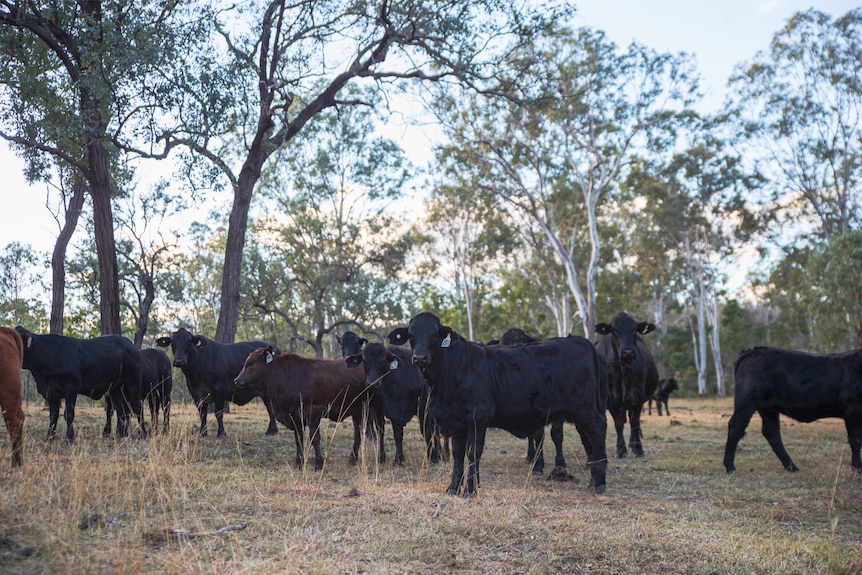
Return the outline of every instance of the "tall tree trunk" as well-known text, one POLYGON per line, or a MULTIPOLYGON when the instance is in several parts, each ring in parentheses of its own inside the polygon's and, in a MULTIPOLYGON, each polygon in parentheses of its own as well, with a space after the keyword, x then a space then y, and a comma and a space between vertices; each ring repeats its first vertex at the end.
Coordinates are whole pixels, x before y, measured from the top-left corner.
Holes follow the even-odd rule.
POLYGON ((725 397, 724 374, 721 352, 720 337, 720 314, 717 295, 715 291, 714 281, 711 281, 709 287, 709 304, 707 309, 711 327, 710 338, 716 374, 717 393, 719 397, 725 397))
POLYGON ((79 174, 74 174, 72 184, 72 195, 65 209, 63 226, 56 241, 52 256, 52 301, 49 328, 50 334, 62 335, 64 331, 65 284, 66 278, 65 274, 66 252, 77 225, 84 202, 86 190, 86 183, 79 174))
POLYGON ((118 271, 116 248, 114 235, 109 164, 106 151, 100 139, 89 142, 88 148, 90 193, 93 200, 94 230, 99 270, 101 329, 101 334, 121 334, 118 271))

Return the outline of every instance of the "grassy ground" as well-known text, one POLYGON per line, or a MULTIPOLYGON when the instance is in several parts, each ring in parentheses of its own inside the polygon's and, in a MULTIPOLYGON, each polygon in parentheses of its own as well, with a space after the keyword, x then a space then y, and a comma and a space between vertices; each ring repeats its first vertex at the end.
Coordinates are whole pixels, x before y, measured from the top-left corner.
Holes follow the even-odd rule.
MULTIPOLYGON (((662 573, 697 574, 862 573, 862 480, 851 470, 844 426, 838 419, 805 424, 783 421, 784 442, 802 472, 786 473, 760 434, 757 415, 739 449, 736 475, 726 476, 721 462, 731 401, 671 400, 672 417, 644 416, 646 460, 611 460, 606 495, 591 495, 573 429, 567 428, 567 454, 572 481, 558 482, 532 478, 523 460, 526 443, 496 429, 488 433, 480 493, 470 501, 443 495, 450 467, 424 464, 415 422, 405 433, 407 466, 378 465, 368 453, 356 467, 346 464, 351 431, 346 424, 327 426, 324 439, 329 455, 323 473, 292 470, 293 438, 283 427, 277 437, 264 437, 265 412, 260 404, 236 408, 225 418, 228 440, 195 437, 196 415, 186 407, 175 408, 172 433, 146 440, 101 438, 102 412, 96 407, 78 408, 76 444, 43 443, 48 413, 35 406, 29 409, 24 470, 9 470, 9 440, 0 440, 0 573, 138 574, 241 573, 291 574, 372 573, 593 573, 597 574, 662 573), (195 538, 170 536, 170 531, 209 532, 244 523, 248 527, 195 538)), ((392 457, 391 430, 387 429, 387 450, 392 457)), ((612 430, 608 437, 609 453, 615 437, 612 430)))

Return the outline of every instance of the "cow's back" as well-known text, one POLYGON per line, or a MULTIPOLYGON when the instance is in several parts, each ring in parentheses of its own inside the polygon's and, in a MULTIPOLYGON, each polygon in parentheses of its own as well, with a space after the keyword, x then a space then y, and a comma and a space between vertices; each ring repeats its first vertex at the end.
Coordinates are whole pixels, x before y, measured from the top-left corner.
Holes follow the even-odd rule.
POLYGON ((737 359, 735 366, 735 379, 734 400, 736 408, 743 406, 756 410, 763 408, 773 408, 797 420, 806 422, 825 417, 842 417, 848 404, 862 405, 862 351, 854 351, 841 354, 822 355, 763 347, 744 351, 737 359))

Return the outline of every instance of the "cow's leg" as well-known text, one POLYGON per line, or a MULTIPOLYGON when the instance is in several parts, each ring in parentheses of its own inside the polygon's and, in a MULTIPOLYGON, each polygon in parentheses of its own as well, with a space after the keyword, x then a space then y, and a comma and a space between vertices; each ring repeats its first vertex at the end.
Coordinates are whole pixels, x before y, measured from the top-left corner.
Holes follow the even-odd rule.
POLYGON ((158 432, 158 425, 160 403, 161 395, 156 388, 147 395, 147 399, 151 416, 151 424, 150 428, 154 433, 158 432))
POLYGON ((277 422, 272 408, 270 399, 262 396, 262 400, 266 408, 267 412, 269 416, 269 423, 265 435, 270 436, 277 435, 278 429, 277 422))
POLYGON ((106 418, 105 424, 102 433, 103 437, 107 437, 111 435, 112 429, 112 422, 114 410, 113 402, 109 394, 106 394, 104 398, 106 418))
MULTIPOLYGON (((382 402, 379 402, 373 411, 374 425, 377 435, 378 459, 378 463, 382 464, 386 462, 385 439, 385 418, 383 410, 382 402)), ((403 460, 403 452, 402 454, 402 462, 403 460)))
MULTIPOLYGON (((648 403, 648 415, 652 415, 652 406, 653 400, 649 398, 648 403)), ((660 401, 656 401, 657 405, 657 409, 659 410, 659 415, 661 415, 661 405, 660 401)))
POLYGON ((436 427, 432 423, 432 418, 428 417, 427 410, 427 403, 420 402, 418 413, 418 419, 420 428, 426 448, 426 456, 431 463, 438 463, 440 459, 439 435, 436 431, 436 427))
POLYGON ((594 421, 583 427, 583 431, 579 430, 582 436, 582 442, 589 455, 588 464, 591 475, 591 484, 596 494, 604 493, 606 486, 607 454, 605 445, 606 441, 607 425, 606 419, 602 413, 601 416, 597 416, 594 421), (584 435, 588 439, 584 442, 584 435))
POLYGON ((172 402, 169 394, 165 391, 163 391, 162 398, 163 424, 163 428, 164 432, 168 432, 170 427, 170 420, 171 404, 172 402))
POLYGON ((446 491, 446 495, 457 495, 464 477, 464 459, 466 454, 467 436, 465 432, 451 436, 452 462, 452 470, 450 483, 446 491))
POLYGON ((393 465, 398 466, 404 466, 403 439, 403 426, 396 424, 393 421, 392 427, 396 450, 396 453, 393 461, 393 465))
POLYGON ((65 400, 64 417, 67 427, 67 431, 66 435, 67 441, 70 444, 74 442, 75 433, 73 425, 75 413, 75 406, 77 395, 73 392, 66 394, 65 400))
POLYGON ((728 423, 728 434, 725 451, 724 460, 724 464, 727 473, 734 473, 736 470, 734 463, 736 450, 739 442, 745 434, 745 431, 754 413, 754 409, 744 408, 735 408, 734 412, 728 423))
POLYGON ((533 476, 539 477, 543 476, 545 463, 543 451, 544 443, 544 427, 542 427, 532 436, 528 437, 528 463, 532 464, 532 472, 533 476), (532 446, 532 457, 530 457, 531 448, 532 446))
POLYGON ((641 458, 645 456, 642 444, 642 432, 640 420, 641 418, 642 404, 629 410, 630 436, 629 443, 629 447, 634 457, 641 458))
POLYGON ((462 494, 466 498, 473 496, 480 485, 480 466, 481 456, 483 452, 486 432, 486 428, 483 424, 475 423, 471 426, 468 426, 467 439, 467 446, 468 467, 466 477, 466 484, 462 494))
MULTIPOLYGON (((318 415, 312 415, 309 419, 309 435, 314 451, 315 472, 323 469, 323 465, 324 461, 320 446, 320 429, 321 417, 318 415)), ((355 429, 357 426, 356 422, 354 422, 355 429)))
POLYGON ((209 405, 206 400, 202 400, 197 403, 198 408, 200 424, 199 429, 199 433, 200 437, 205 437, 208 435, 207 422, 207 417, 209 405))
MULTIPOLYGON (((668 401, 664 400, 665 413, 668 417, 669 416, 671 415, 669 410, 668 401)), ((659 402, 659 411, 661 408, 661 402, 659 402)), ((660 410, 658 415, 662 415, 660 410)))
POLYGON ((762 420, 762 433, 768 442, 786 470, 798 473, 799 469, 792 461, 783 444, 780 433, 780 427, 779 412, 769 409, 759 409, 762 420))
POLYGON ((851 450, 851 464, 854 470, 862 473, 862 458, 860 458, 860 451, 862 451, 862 422, 856 423, 851 423, 849 419, 845 419, 845 426, 847 430, 848 440, 851 450))
POLYGON ((21 467, 23 459, 24 412, 21 406, 22 400, 19 386, 16 386, 16 390, 12 391, 4 398, 0 407, 11 443, 12 449, 12 467, 21 467))
POLYGON ((297 414, 289 414, 288 416, 291 423, 289 427, 293 430, 296 449, 296 454, 294 460, 294 466, 298 469, 302 468, 304 460, 304 439, 303 432, 304 430, 302 417, 297 414))
POLYGON ((114 386, 109 392, 117 414, 117 437, 127 437, 129 434, 129 427, 130 419, 129 406, 122 390, 114 386))
POLYGON ((226 439, 226 433, 224 428, 223 419, 225 407, 225 401, 217 401, 214 403, 215 407, 215 415, 217 422, 217 438, 222 440, 226 439))
POLYGON ((555 466, 551 474, 551 478, 556 479, 562 479, 567 477, 567 467, 563 449, 564 431, 564 420, 559 420, 552 423, 550 435, 555 447, 555 466))
POLYGON ((614 422, 617 438, 615 457, 619 459, 626 458, 628 454, 624 434, 624 429, 626 421, 626 414, 625 410, 619 410, 613 409, 611 412, 614 422))
POLYGON ((46 441, 53 441, 57 436, 57 426, 61 401, 59 398, 53 399, 47 399, 49 411, 49 425, 46 437, 46 441))
POLYGON ((366 421, 362 414, 355 414, 351 416, 353 424, 353 442, 351 452, 349 456, 349 462, 352 466, 358 461, 361 444, 363 424, 366 421))

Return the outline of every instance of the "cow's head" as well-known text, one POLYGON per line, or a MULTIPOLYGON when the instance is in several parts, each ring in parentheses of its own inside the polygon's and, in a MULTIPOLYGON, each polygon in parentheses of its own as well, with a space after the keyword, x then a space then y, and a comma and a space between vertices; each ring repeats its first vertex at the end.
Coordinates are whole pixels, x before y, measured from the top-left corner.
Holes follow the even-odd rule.
POLYGON ((363 349, 361 353, 348 356, 347 363, 348 367, 357 367, 362 364, 365 370, 367 386, 371 386, 379 384, 386 375, 395 370, 403 368, 398 358, 394 355, 381 343, 369 343, 363 349))
POLYGON ((364 346, 368 344, 368 339, 360 337, 352 331, 347 331, 341 336, 336 334, 336 338, 341 347, 343 357, 359 354, 361 353, 364 346))
POLYGON ((203 348, 207 343, 206 339, 198 335, 193 335, 184 328, 180 328, 170 336, 162 337, 156 339, 156 345, 160 347, 171 347, 174 358, 173 363, 175 367, 181 368, 189 366, 195 356, 196 348, 203 348))
POLYGON ((668 393, 679 389, 678 383, 675 378, 671 377, 672 378, 665 379, 660 381, 659 386, 660 389, 668 393))
POLYGON ((452 329, 441 324, 439 318, 430 312, 423 312, 411 318, 408 327, 395 328, 388 336, 389 342, 394 345, 402 345, 409 341, 412 351, 412 363, 421 369, 426 369, 436 362, 439 354, 449 348, 457 336, 452 329))
POLYGON ((655 329, 655 325, 647 322, 639 322, 623 311, 615 317, 610 324, 600 323, 596 325, 596 332, 606 337, 610 336, 612 340, 612 346, 617 357, 624 368, 630 368, 637 356, 637 342, 639 335, 646 335, 655 329))
POLYGON ((23 359, 22 366, 24 369, 28 369, 30 365, 30 360, 33 341, 33 334, 21 326, 19 325, 14 328, 21 338, 23 345, 23 359))
POLYGON ((236 387, 247 387, 259 393, 264 385, 265 375, 269 370, 275 356, 280 355, 280 350, 271 346, 259 348, 251 352, 246 359, 242 369, 234 380, 236 387))
POLYGON ((511 328, 504 333, 500 340, 500 345, 520 345, 539 342, 540 340, 528 334, 520 328, 511 328))

